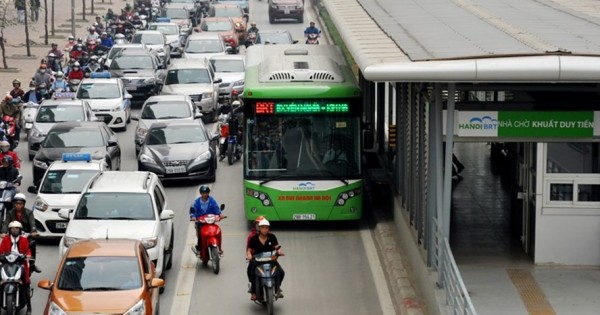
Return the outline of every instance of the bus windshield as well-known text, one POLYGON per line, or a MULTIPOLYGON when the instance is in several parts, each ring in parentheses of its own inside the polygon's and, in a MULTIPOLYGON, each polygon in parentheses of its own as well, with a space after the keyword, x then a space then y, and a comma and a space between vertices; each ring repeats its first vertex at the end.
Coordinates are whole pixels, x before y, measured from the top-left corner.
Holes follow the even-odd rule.
POLYGON ((321 179, 343 179, 360 177, 360 126, 358 117, 343 115, 280 116, 265 116, 257 115, 254 120, 247 120, 247 140, 246 178, 259 180, 276 179, 310 178, 321 179))

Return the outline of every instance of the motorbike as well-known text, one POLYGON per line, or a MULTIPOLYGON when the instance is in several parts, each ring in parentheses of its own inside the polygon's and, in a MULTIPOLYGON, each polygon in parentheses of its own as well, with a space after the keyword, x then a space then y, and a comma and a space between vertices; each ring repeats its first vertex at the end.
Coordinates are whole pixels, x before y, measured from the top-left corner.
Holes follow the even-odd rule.
POLYGON ((7 181, 0 181, 0 193, 1 197, 0 202, 0 209, 1 221, 2 223, 6 221, 8 214, 8 212, 12 209, 13 205, 12 200, 17 192, 17 188, 16 184, 22 180, 23 176, 19 175, 15 180, 11 182, 7 181))
POLYGON ((23 124, 25 131, 29 131, 32 127, 38 112, 39 104, 32 102, 28 102, 23 105, 23 109, 22 114, 23 124))
MULTIPOLYGON (((212 269, 215 274, 218 274, 220 270, 220 251, 222 235, 221 229, 217 223, 226 218, 226 216, 210 214, 206 214, 196 219, 202 224, 201 228, 199 232, 201 236, 200 251, 198 251, 192 246, 192 250, 200 260, 204 266, 207 266, 209 261, 211 262, 212 269)), ((223 203, 220 207, 222 212, 225 207, 223 203)))
POLYGON ((227 114, 220 114, 218 118, 218 128, 220 132, 219 145, 219 152, 220 160, 222 160, 226 157, 227 151, 227 141, 229 134, 229 124, 228 126, 229 115, 227 114))
POLYGON ((28 299, 27 295, 28 293, 30 298, 34 290, 31 289, 26 292, 27 287, 23 283, 22 278, 24 271, 25 273, 24 263, 27 259, 26 255, 18 253, 11 253, 0 256, 1 268, 0 266, 1 273, 2 307, 5 310, 7 315, 14 315, 18 314, 20 310, 24 308, 27 304, 28 299))
POLYGON ((278 283, 278 273, 280 271, 276 262, 279 256, 277 250, 257 254, 252 257, 255 264, 254 279, 253 279, 256 297, 255 303, 263 305, 267 307, 267 311, 269 315, 273 314, 274 311, 273 306, 274 302, 278 299, 278 295, 280 283, 278 283))
POLYGON ((17 122, 14 116, 4 115, 2 119, 3 119, 2 128, 2 133, 4 134, 4 138, 10 143, 10 150, 14 150, 18 145, 20 139, 16 139, 16 134, 17 122))
POLYGON ((310 44, 317 45, 319 44, 319 40, 317 39, 321 36, 317 33, 310 33, 306 35, 306 44, 310 44))
POLYGON ((227 138, 227 153, 228 165, 232 165, 234 161, 234 159, 237 160, 241 159, 242 149, 239 144, 237 139, 239 135, 234 135, 230 134, 227 138))
POLYGON ((76 79, 71 79, 73 80, 69 80, 68 84, 70 92, 76 92, 79 85, 81 81, 82 80, 76 79))
POLYGON ((256 32, 249 32, 247 36, 247 38, 245 42, 245 47, 247 48, 250 46, 254 45, 256 42, 257 36, 256 32))

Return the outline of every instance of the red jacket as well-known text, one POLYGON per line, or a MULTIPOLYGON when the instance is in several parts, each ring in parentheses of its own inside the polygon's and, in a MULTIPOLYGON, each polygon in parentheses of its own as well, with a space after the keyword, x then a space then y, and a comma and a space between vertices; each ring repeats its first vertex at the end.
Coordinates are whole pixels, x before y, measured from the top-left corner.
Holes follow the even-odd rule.
POLYGON ((1 152, 0 153, 0 161, 3 159, 5 155, 10 155, 13 159, 13 166, 18 169, 20 169, 20 161, 16 152, 12 151, 8 151, 7 153, 1 152))
POLYGON ((85 73, 80 69, 78 71, 74 71, 74 70, 69 71, 68 78, 69 81, 74 79, 83 80, 84 78, 85 73))
MULTIPOLYGON (((18 249, 19 253, 24 254, 31 257, 31 252, 29 247, 29 243, 26 237, 20 236, 18 243, 18 249)), ((0 254, 7 254, 11 252, 12 242, 10 234, 9 234, 4 237, 0 243, 0 254)), ((24 262, 24 275, 25 281, 28 285, 30 283, 29 272, 29 264, 26 259, 24 262)))

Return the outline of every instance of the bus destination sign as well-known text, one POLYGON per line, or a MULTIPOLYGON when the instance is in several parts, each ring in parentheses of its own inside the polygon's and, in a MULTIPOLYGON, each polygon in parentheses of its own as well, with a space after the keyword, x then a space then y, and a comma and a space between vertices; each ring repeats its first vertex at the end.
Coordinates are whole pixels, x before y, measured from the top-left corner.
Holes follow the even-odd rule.
POLYGON ((259 101, 255 103, 255 114, 321 114, 348 113, 350 109, 349 103, 332 101, 332 102, 312 100, 303 100, 301 101, 259 101))

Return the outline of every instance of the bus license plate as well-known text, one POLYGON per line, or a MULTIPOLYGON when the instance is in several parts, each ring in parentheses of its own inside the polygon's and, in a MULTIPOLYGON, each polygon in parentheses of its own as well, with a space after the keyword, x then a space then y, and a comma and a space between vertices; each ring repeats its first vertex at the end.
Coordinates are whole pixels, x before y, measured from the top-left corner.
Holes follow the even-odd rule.
POLYGON ((316 220, 316 214, 293 214, 293 220, 316 220))
POLYGON ((56 228, 59 229, 66 229, 67 227, 67 222, 57 222, 55 225, 56 228))
POLYGON ((166 169, 166 173, 168 174, 185 173, 186 171, 185 166, 178 166, 174 167, 167 167, 166 169))

